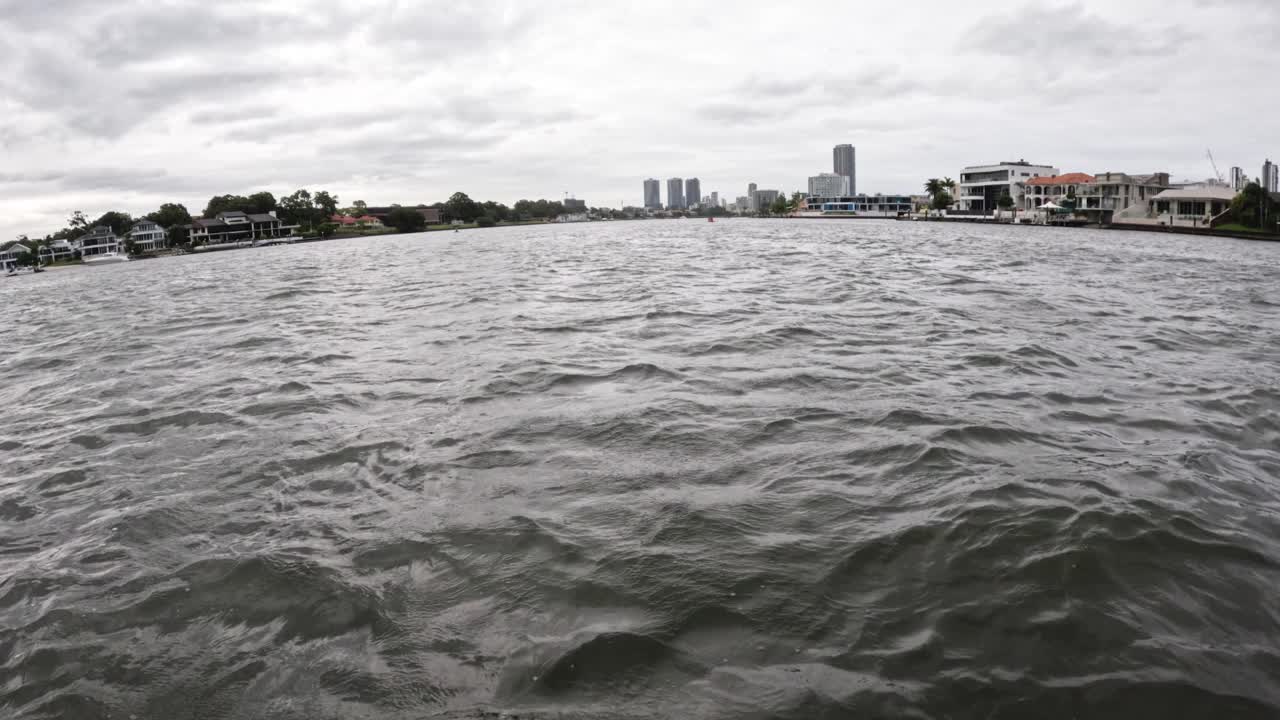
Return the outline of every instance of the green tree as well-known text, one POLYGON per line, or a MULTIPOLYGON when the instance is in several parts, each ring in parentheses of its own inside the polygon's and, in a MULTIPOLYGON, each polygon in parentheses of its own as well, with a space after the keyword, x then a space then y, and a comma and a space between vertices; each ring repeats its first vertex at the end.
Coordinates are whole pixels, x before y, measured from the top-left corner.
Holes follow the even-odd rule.
POLYGON ((185 247, 190 245, 190 228, 186 225, 175 225, 167 229, 167 238, 170 247, 185 247))
POLYGON ((354 217, 360 217, 368 214, 368 206, 366 202, 362 200, 356 200, 350 208, 347 208, 346 213, 347 214, 354 217))
POLYGON ((314 226, 316 210, 311 193, 304 189, 299 189, 292 194, 279 200, 279 214, 282 220, 290 224, 303 225, 309 228, 314 226))
POLYGON ((92 223, 91 227, 96 226, 103 226, 110 227, 113 232, 119 236, 123 236, 131 228, 135 221, 128 213, 117 211, 108 211, 92 223))
POLYGON ((401 233, 419 232, 426 228, 426 220, 422 213, 414 209, 400 207, 396 207, 387 215, 386 224, 394 228, 401 233))
POLYGON ((938 178, 931 178, 923 185, 926 192, 931 198, 935 197, 944 190, 943 182, 938 178))
POLYGON ((326 219, 330 218, 338 212, 339 201, 337 197, 332 195, 326 191, 318 191, 313 198, 313 203, 318 213, 326 219))
POLYGON ((479 227, 494 227, 497 223, 497 219, 491 215, 486 214, 476 218, 476 225, 479 227))
POLYGON ((242 210, 247 213, 256 214, 267 214, 278 209, 278 204, 276 199, 273 194, 267 191, 262 191, 246 197, 246 205, 242 210))
POLYGON ((931 205, 932 209, 937 210, 946 210, 952 205, 954 201, 950 193, 945 190, 941 190, 936 194, 934 195, 931 205))
POLYGON ((68 221, 69 228, 72 230, 75 236, 88 230, 89 226, 88 220, 82 211, 76 209, 70 217, 68 221))
POLYGON ((1011 210, 1015 204, 1013 199, 1006 188, 998 198, 997 203, 997 207, 1005 211, 1011 210))
POLYGON ((954 195, 957 189, 957 183, 949 177, 944 177, 941 183, 942 189, 946 190, 949 194, 954 195))
POLYGON ((1231 207, 1232 215, 1235 222, 1250 228, 1262 229, 1274 226, 1276 215, 1280 208, 1271 199, 1268 193, 1256 182, 1251 182, 1232 200, 1231 207))
POLYGON ((339 227, 336 223, 326 222, 319 225, 318 230, 320 237, 325 238, 333 237, 339 227))
POLYGON ((774 200, 769 209, 772 214, 779 215, 784 215, 788 213, 790 209, 789 203, 786 197, 780 194, 777 199, 774 200))
POLYGON ((203 212, 202 217, 207 218, 213 218, 224 212, 233 211, 249 212, 248 208, 251 206, 251 201, 244 196, 227 194, 227 195, 214 196, 210 199, 203 212))
POLYGON ((184 205, 176 203, 163 203, 159 209, 147 215, 148 219, 166 229, 181 225, 190 224, 192 220, 190 214, 184 205))
POLYGON ((456 191, 445 204, 446 213, 451 220, 460 220, 466 223, 472 222, 483 213, 477 203, 464 193, 456 191))

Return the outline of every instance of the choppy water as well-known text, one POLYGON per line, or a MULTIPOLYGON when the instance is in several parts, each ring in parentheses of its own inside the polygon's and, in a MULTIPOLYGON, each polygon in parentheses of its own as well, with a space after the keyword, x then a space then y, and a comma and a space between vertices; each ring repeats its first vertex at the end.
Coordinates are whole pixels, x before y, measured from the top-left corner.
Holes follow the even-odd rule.
POLYGON ((0 372, 0 715, 24 718, 477 718, 505 712, 534 718, 1277 718, 1280 704, 1280 246, 1173 236, 877 222, 622 223, 375 239, 196 256, 0 281, 4 314, 0 372))

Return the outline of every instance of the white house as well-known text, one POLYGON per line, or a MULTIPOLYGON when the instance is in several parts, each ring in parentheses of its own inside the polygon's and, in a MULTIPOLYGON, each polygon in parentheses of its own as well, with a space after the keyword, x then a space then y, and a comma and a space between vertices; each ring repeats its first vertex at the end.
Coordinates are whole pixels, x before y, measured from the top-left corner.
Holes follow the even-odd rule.
POLYGON ((1163 224, 1203 224, 1207 227, 1208 221, 1229 209, 1232 201, 1237 193, 1226 184, 1210 183, 1202 183, 1178 188, 1168 189, 1157 194, 1149 201, 1150 215, 1163 224))
POLYGON ((73 258, 76 248, 72 243, 65 239, 57 239, 41 247, 38 252, 41 263, 48 263, 73 258))
POLYGON ((1021 160, 1014 162, 1002 162, 998 164, 966 167, 962 170, 958 190, 957 205, 960 210, 972 212, 993 213, 998 209, 999 198, 1006 193, 1013 199, 1015 207, 1024 207, 1024 184, 1032 178, 1059 175, 1059 170, 1053 167, 1036 165, 1021 160))
POLYGON ((28 245, 15 241, 4 247, 0 252, 0 271, 8 271, 15 267, 19 258, 23 255, 31 253, 32 249, 28 245))
POLYGON ((165 247, 167 235, 164 229, 154 222, 149 220, 142 220, 134 225, 125 236, 132 242, 134 252, 141 253, 150 253, 165 247))
POLYGON ((1086 213, 1090 221, 1106 224, 1144 218, 1150 213, 1149 201, 1161 192, 1172 188, 1168 173, 1158 173, 1131 175, 1124 173, 1107 172, 1096 175, 1093 183, 1085 186, 1079 191, 1080 201, 1079 209, 1086 213))
POLYGON ((94 226, 87 234, 78 239, 81 252, 82 259, 91 258, 95 256, 122 252, 122 243, 109 226, 94 226))

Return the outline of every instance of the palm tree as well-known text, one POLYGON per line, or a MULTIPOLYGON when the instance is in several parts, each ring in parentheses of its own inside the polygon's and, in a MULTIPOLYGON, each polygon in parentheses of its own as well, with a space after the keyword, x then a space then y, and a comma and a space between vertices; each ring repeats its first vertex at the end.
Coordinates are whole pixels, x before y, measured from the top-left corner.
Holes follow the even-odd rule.
POLYGON ((936 178, 930 178, 925 184, 925 191, 932 197, 936 197, 944 188, 943 181, 936 178))
POLYGON ((954 196, 957 187, 957 183, 949 177, 945 177, 941 183, 942 187, 952 194, 954 196))

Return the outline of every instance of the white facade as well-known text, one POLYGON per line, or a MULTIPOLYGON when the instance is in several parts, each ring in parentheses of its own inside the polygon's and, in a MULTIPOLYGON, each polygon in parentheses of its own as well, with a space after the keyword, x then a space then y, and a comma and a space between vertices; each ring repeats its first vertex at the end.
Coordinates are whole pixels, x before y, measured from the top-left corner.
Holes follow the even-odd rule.
POLYGON ((1079 209, 1085 212, 1092 221, 1107 224, 1114 221, 1125 221, 1146 216, 1150 208, 1150 201, 1161 193, 1171 188, 1169 173, 1157 173, 1134 175, 1123 173, 1107 172, 1096 175, 1092 183, 1081 185, 1079 191, 1079 209))
POLYGON ((1261 181, 1264 190, 1268 192, 1276 192, 1280 191, 1280 166, 1268 159, 1263 163, 1261 181))
POLYGON ((1211 183, 1205 183, 1166 190, 1155 195, 1149 202, 1151 215, 1161 223, 1176 224, 1181 223, 1207 224, 1209 220, 1226 211, 1237 193, 1225 184, 1211 183))
POLYGON ((122 249, 122 243, 109 226, 95 226, 85 235, 78 239, 82 259, 88 259, 99 255, 116 254, 120 253, 122 249))
POLYGON ((144 253, 154 252, 165 247, 167 236, 166 231, 156 223, 149 220, 144 220, 135 224, 129 231, 126 236, 132 243, 135 252, 144 253))
POLYGON ((24 244, 16 242, 3 250, 0 250, 0 270, 7 271, 16 266, 18 258, 24 254, 28 254, 32 252, 31 248, 24 244))
POLYGON ((852 195, 849 177, 843 175, 831 173, 820 173, 819 175, 808 177, 808 196, 822 198, 847 197, 852 195))
POLYGON ((1014 201, 1016 208, 1024 205, 1024 186, 1026 181, 1034 177, 1055 176, 1060 175, 1056 167, 1036 165, 1022 161, 967 167, 962 170, 958 190, 957 205, 960 210, 973 212, 994 213, 997 209, 997 202, 1000 196, 1007 192, 1014 201))
POLYGON ((1243 190, 1248 183, 1248 179, 1243 169, 1237 166, 1231 168, 1230 175, 1230 184, 1232 188, 1237 191, 1243 190))

